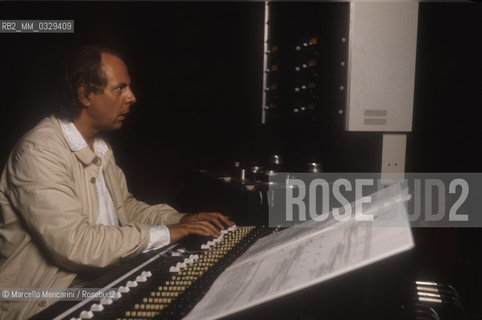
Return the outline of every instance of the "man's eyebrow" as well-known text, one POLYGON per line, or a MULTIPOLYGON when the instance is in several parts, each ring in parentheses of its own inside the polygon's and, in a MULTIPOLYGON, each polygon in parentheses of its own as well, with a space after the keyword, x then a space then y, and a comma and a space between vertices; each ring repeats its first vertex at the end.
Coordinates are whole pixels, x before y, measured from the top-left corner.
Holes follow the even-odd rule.
POLYGON ((123 82, 118 82, 120 83, 116 83, 111 87, 115 88, 119 88, 117 87, 124 88, 128 86, 128 84, 123 82))

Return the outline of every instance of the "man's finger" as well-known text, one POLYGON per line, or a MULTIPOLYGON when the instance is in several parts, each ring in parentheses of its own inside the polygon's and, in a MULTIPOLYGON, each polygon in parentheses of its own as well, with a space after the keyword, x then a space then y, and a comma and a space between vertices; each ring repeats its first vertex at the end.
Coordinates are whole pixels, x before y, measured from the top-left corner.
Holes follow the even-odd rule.
POLYGON ((222 229, 221 230, 225 228, 223 224, 221 223, 220 218, 218 215, 213 214, 209 214, 206 216, 206 220, 212 223, 218 227, 218 229, 222 229))
POLYGON ((231 226, 235 223, 233 222, 227 217, 221 214, 220 213, 219 219, 222 220, 223 223, 228 226, 231 226))
POLYGON ((209 221, 213 223, 221 229, 225 229, 225 226, 231 226, 235 223, 231 221, 227 217, 220 213, 216 212, 206 212, 208 218, 209 216, 209 221))
POLYGON ((208 235, 215 237, 219 236, 219 230, 210 223, 206 221, 201 221, 190 224, 190 226, 194 229, 192 230, 197 230, 201 229, 204 231, 209 233, 208 235))

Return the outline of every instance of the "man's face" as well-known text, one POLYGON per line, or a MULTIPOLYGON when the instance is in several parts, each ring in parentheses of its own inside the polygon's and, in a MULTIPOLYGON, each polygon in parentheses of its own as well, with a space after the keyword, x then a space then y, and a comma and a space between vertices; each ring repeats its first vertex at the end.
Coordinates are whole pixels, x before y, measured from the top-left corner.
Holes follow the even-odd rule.
POLYGON ((117 57, 106 53, 102 53, 101 58, 103 71, 107 80, 107 84, 102 92, 98 93, 90 92, 89 97, 90 104, 86 109, 87 115, 90 121, 92 127, 99 131, 104 131, 115 130, 121 128, 123 119, 124 121, 127 114, 130 110, 131 105, 137 101, 130 87, 130 79, 127 68, 123 61, 117 57))

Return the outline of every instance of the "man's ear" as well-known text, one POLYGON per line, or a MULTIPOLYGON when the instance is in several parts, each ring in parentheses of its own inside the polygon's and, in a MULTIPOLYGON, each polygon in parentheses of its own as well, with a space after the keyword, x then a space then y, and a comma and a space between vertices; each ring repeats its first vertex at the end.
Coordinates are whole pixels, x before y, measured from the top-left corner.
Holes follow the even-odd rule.
POLYGON ((77 93, 78 97, 78 99, 84 106, 85 107, 89 107, 91 103, 90 100, 90 93, 86 85, 82 84, 78 87, 77 93))

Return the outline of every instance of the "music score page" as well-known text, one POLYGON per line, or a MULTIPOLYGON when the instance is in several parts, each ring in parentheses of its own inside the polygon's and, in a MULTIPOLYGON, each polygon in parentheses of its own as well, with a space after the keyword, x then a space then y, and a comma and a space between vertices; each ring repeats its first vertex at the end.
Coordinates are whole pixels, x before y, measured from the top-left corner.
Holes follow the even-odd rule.
POLYGON ((408 198, 407 191, 398 184, 372 195, 374 200, 364 211, 374 213, 374 221, 357 221, 353 219, 342 222, 330 220, 322 222, 310 221, 298 227, 293 227, 260 239, 219 276, 205 296, 184 319, 217 319, 316 284, 412 248, 414 245, 406 210, 405 202, 408 198))

